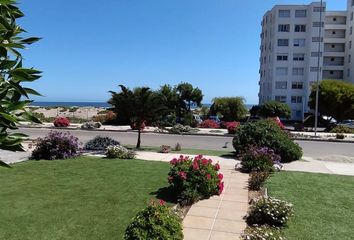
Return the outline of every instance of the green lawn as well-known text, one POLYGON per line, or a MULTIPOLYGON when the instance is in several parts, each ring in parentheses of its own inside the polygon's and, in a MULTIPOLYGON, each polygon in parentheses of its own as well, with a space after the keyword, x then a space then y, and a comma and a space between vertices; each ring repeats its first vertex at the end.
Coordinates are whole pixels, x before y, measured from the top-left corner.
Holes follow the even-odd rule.
POLYGON ((159 189, 167 186, 167 174, 170 166, 166 163, 135 160, 112 160, 84 157, 75 159, 52 161, 30 161, 14 165, 13 169, 0 168, 0 239, 13 240, 54 240, 58 239, 93 240, 99 240, 122 239, 125 229, 134 215, 148 204, 152 198, 156 198, 154 193, 159 189))
POLYGON ((294 204, 295 212, 296 216, 292 218, 287 229, 285 229, 285 233, 289 240, 320 240, 349 239, 353 239, 354 233, 353 223, 354 215, 354 177, 334 175, 291 172, 282 172, 274 174, 267 184, 270 196, 276 197, 290 202, 294 204))
MULTIPOLYGON (((230 151, 224 150, 217 150, 197 149, 185 149, 183 147, 181 151, 176 151, 172 150, 171 153, 186 154, 195 155, 199 155, 199 154, 207 156, 211 156, 230 157, 234 157, 235 155, 235 153, 230 151)), ((139 149, 135 149, 135 147, 131 145, 126 145, 125 147, 139 151, 156 152, 160 151, 160 147, 146 146, 144 146, 139 149)), ((173 145, 172 148, 174 147, 173 145)))

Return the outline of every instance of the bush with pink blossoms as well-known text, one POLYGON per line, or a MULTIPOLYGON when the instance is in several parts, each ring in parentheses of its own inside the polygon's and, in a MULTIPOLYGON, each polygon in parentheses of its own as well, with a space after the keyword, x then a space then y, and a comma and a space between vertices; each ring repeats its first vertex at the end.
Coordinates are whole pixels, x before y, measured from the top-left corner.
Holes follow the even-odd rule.
POLYGON ((179 158, 172 159, 170 162, 172 166, 168 176, 168 180, 173 191, 176 195, 179 203, 184 206, 186 205, 190 205, 202 199, 207 199, 214 195, 220 195, 222 192, 225 184, 222 182, 223 176, 219 171, 220 167, 218 163, 214 164, 211 159, 207 159, 200 155, 193 158, 181 155, 179 158))
POLYGON ((53 123, 55 127, 67 127, 71 124, 70 123, 69 119, 68 119, 64 117, 57 117, 54 121, 53 123))
POLYGON ((235 134, 237 129, 240 125, 240 122, 239 122, 233 121, 235 122, 225 122, 226 129, 227 129, 229 134, 235 134))
POLYGON ((201 128, 219 129, 220 127, 220 123, 219 125, 216 121, 209 119, 207 119, 200 123, 198 127, 201 128))

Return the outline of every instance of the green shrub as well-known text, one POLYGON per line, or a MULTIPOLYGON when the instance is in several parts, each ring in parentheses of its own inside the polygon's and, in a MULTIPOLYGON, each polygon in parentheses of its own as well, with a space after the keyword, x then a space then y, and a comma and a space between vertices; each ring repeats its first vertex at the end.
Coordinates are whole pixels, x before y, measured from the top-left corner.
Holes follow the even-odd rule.
POLYGON ((262 120, 255 122, 250 122, 244 125, 239 127, 237 131, 233 140, 233 145, 235 150, 237 154, 241 154, 246 152, 248 148, 252 145, 260 147, 267 147, 273 149, 275 153, 281 156, 281 162, 289 162, 300 159, 302 156, 302 150, 299 145, 294 142, 287 133, 283 130, 271 119, 262 120))
POLYGON ((345 127, 347 126, 338 125, 337 126, 333 128, 330 132, 333 133, 339 133, 354 134, 354 130, 353 128, 345 127))
POLYGON ((251 227, 247 227, 241 235, 241 239, 246 240, 284 240, 286 239, 283 232, 282 232, 280 228, 272 227, 265 225, 263 226, 251 227))
POLYGON ((343 140, 345 137, 345 135, 341 133, 337 133, 336 135, 336 139, 338 139, 343 140))
POLYGON ((248 184, 249 189, 255 191, 259 191, 264 185, 266 180, 270 177, 270 173, 265 171, 261 171, 263 172, 252 172, 250 175, 249 181, 248 184))
POLYGON ((176 158, 170 161, 172 166, 170 170, 168 179, 173 193, 175 193, 178 200, 181 205, 191 205, 199 200, 208 198, 214 195, 218 195, 222 193, 224 187, 224 183, 222 181, 223 175, 218 172, 220 168, 219 164, 213 164, 211 159, 207 159, 200 155, 193 159, 186 156, 187 157, 182 156, 178 159, 176 158))
POLYGON ((162 145, 161 147, 160 145, 160 148, 159 152, 162 153, 170 153, 172 149, 171 150, 171 146, 166 145, 162 145))
POLYGON ((129 150, 126 148, 120 145, 113 145, 108 147, 107 146, 106 153, 106 157, 109 158, 130 159, 134 159, 136 155, 137 154, 133 151, 129 150))
POLYGON ((199 131, 197 129, 193 129, 193 128, 189 126, 185 126, 181 124, 177 124, 175 125, 167 131, 170 131, 168 132, 173 134, 177 134, 190 133, 199 131))
POLYGON ((152 202, 147 208, 141 211, 135 216, 130 224, 125 231, 124 240, 183 240, 183 236, 181 219, 172 209, 165 205, 163 201, 161 201, 158 203, 152 202))
POLYGON ((81 125, 81 129, 96 129, 101 127, 103 125, 99 122, 86 122, 81 125))
POLYGON ((268 225, 278 227, 285 227, 289 219, 293 214, 293 208, 292 204, 274 198, 268 197, 263 197, 255 200, 252 204, 249 210, 247 217, 247 223, 250 225, 268 225))
POLYGON ((89 141, 84 145, 84 149, 87 150, 100 151, 104 151, 108 148, 107 147, 114 145, 120 145, 120 143, 108 137, 106 137, 96 136, 95 138, 89 141))
POLYGON ((242 155, 241 160, 242 170, 245 172, 258 171, 262 171, 273 172, 275 169, 275 165, 280 165, 280 156, 274 153, 274 150, 271 149, 267 147, 257 147, 251 146, 247 149, 246 153, 242 155))

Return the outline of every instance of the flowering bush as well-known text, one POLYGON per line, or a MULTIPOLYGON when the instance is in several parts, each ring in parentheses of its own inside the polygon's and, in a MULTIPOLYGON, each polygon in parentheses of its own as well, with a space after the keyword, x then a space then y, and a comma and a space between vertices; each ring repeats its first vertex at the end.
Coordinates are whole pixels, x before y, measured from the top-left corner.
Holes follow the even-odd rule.
POLYGON ((258 191, 263 187, 266 180, 270 177, 270 173, 268 172, 264 171, 262 172, 252 172, 250 175, 248 186, 250 190, 258 191))
POLYGON ((171 151, 171 146, 163 145, 161 146, 160 147, 160 153, 170 153, 171 151))
POLYGON ((236 129, 240 126, 240 122, 239 122, 233 121, 235 122, 226 122, 224 123, 229 134, 234 134, 236 133, 236 129))
POLYGON ((129 150, 126 148, 120 145, 113 145, 108 147, 107 146, 106 153, 106 157, 109 158, 129 159, 134 159, 136 155, 137 154, 133 151, 129 150))
POLYGON ((293 205, 284 201, 269 197, 261 197, 263 198, 256 199, 251 206, 248 213, 247 219, 247 223, 250 225, 258 224, 262 225, 266 224, 271 226, 282 227, 286 225, 288 220, 294 213, 293 209, 293 205))
POLYGON ((274 121, 281 129, 285 129, 285 126, 284 125, 279 118, 280 117, 276 117, 272 119, 274 120, 274 121))
POLYGON ((185 126, 181 124, 177 124, 175 125, 167 131, 169 131, 169 133, 175 134, 179 134, 188 133, 192 132, 192 128, 189 126, 185 126))
MULTIPOLYGON (((136 122, 131 122, 130 126, 132 130, 139 130, 139 129, 136 122)), ((143 122, 140 127, 140 130, 144 130, 146 126, 145 122, 143 122)))
POLYGON ((71 124, 70 123, 69 119, 68 119, 64 117, 57 117, 54 121, 53 123, 55 127, 67 127, 71 124))
POLYGON ((190 205, 199 200, 203 199, 208 198, 214 195, 219 195, 223 192, 224 184, 222 181, 223 177, 222 173, 218 173, 220 168, 219 163, 213 164, 211 159, 207 159, 200 155, 195 157, 194 159, 187 157, 181 156, 177 159, 172 159, 170 162, 172 166, 169 173, 168 178, 170 185, 173 190, 173 192, 177 194, 177 198, 181 205, 190 205))
POLYGON ((271 172, 275 170, 274 164, 275 165, 280 165, 280 159, 281 159, 279 155, 275 154, 273 150, 267 147, 260 147, 250 146, 248 150, 247 150, 245 154, 243 154, 241 160, 242 170, 246 172, 257 171, 264 171, 271 172))
POLYGON ((236 132, 235 136, 233 140, 233 146, 237 154, 241 154, 247 151, 250 145, 253 145, 261 147, 267 147, 273 149, 275 153, 281 156, 281 162, 289 162, 297 160, 302 157, 302 150, 300 146, 292 140, 288 134, 284 131, 272 120, 266 119, 268 120, 262 120, 255 122, 249 122, 244 125, 240 126, 236 132))
POLYGON ((84 149, 86 150, 97 151, 103 151, 107 149, 107 147, 121 144, 119 142, 108 137, 106 137, 96 136, 95 138, 89 141, 84 145, 84 149))
POLYGON ((264 226, 259 226, 247 227, 241 235, 241 239, 246 240, 284 240, 286 239, 283 233, 280 228, 267 226, 268 225, 262 225, 264 226))
POLYGON ((216 121, 209 119, 207 120, 205 120, 199 124, 199 127, 202 128, 209 128, 216 129, 220 128, 220 126, 216 121))
POLYGON ((130 224, 125 231, 124 240, 136 240, 159 239, 183 240, 182 224, 181 218, 170 208, 161 200, 158 203, 153 201, 152 201, 148 207, 141 211, 135 216, 130 224))
POLYGON ((93 121, 103 123, 111 122, 115 120, 117 116, 113 111, 108 111, 103 114, 99 114, 93 117, 92 118, 93 121))
POLYGON ((44 138, 39 138, 36 143, 36 146, 32 154, 31 158, 38 160, 45 159, 43 160, 65 159, 78 156, 79 154, 78 149, 79 151, 79 143, 78 138, 73 136, 68 133, 52 131, 44 138))

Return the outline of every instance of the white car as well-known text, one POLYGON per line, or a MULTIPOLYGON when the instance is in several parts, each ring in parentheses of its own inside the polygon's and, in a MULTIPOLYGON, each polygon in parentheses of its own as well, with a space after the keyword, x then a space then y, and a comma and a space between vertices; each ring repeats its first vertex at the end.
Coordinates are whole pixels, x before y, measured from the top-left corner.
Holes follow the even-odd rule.
POLYGON ((339 123, 338 124, 338 125, 343 126, 350 128, 354 128, 354 120, 345 120, 339 123))

